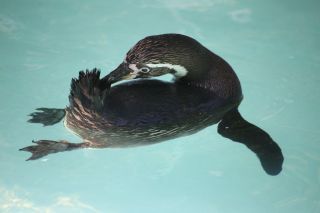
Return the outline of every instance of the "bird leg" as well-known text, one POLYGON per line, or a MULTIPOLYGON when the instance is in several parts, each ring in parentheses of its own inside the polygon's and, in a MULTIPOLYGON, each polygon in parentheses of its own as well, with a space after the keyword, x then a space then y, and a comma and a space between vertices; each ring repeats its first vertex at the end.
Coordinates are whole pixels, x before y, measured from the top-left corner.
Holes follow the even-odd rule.
POLYGON ((25 147, 19 150, 22 151, 26 151, 31 152, 32 156, 26 160, 35 160, 45 156, 49 154, 66 151, 69 151, 82 148, 87 148, 91 147, 95 148, 99 147, 92 143, 88 142, 78 143, 71 143, 67 141, 61 140, 62 141, 43 140, 40 140, 36 141, 31 141, 36 144, 34 145, 25 147))

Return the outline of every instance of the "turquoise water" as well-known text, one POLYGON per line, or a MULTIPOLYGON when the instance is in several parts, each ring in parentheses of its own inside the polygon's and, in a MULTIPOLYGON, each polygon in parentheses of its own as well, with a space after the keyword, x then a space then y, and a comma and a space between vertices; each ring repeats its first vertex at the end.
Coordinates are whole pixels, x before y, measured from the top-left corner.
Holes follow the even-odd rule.
POLYGON ((36 1, 0 0, 0 96, 1 100, 0 115, 0 212, 171 212, 320 212, 320 179, 319 132, 320 76, 320 5, 318 1, 213 0, 117 1, 36 1), (68 103, 70 81, 81 69, 98 67, 106 74, 120 63, 131 46, 145 36, 169 32, 181 33, 194 37, 204 45, 227 60, 234 68, 242 83, 244 99, 239 110, 246 119, 266 130, 281 147, 285 158, 283 170, 278 176, 269 176, 263 171, 257 158, 245 147, 220 136, 216 131, 216 126, 210 127, 194 135, 150 146, 127 149, 82 150, 51 155, 36 161, 24 161, 30 155, 17 149, 30 145, 32 139, 65 139, 76 143, 81 140, 65 129, 62 123, 49 127, 27 123, 28 115, 38 107, 65 107, 68 103))

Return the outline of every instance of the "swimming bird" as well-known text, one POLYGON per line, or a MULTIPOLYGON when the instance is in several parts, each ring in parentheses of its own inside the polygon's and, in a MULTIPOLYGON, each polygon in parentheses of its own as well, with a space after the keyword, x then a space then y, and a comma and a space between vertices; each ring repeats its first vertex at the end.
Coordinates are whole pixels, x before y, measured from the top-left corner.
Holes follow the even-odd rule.
POLYGON ((237 109, 243 98, 240 82, 232 67, 223 59, 192 38, 181 34, 163 34, 161 35, 149 36, 139 41, 128 51, 123 62, 112 72, 100 79, 100 71, 96 69, 89 71, 81 71, 78 78, 72 80, 69 98, 70 105, 65 109, 39 108, 38 112, 32 113, 29 122, 52 125, 63 119, 65 126, 83 139, 83 143, 73 143, 63 140, 59 141, 43 140, 34 141, 35 145, 29 146, 20 150, 32 152, 32 156, 27 160, 35 160, 51 153, 66 151, 82 148, 101 148, 128 147, 152 144, 187 135, 193 134, 211 125, 218 123, 218 134, 245 145, 257 155, 265 171, 272 176, 280 173, 284 159, 280 148, 266 132, 243 119, 237 109), (174 76, 173 82, 161 81, 147 78, 160 76, 170 74, 174 76), (118 81, 137 79, 139 80, 127 81, 115 85, 118 81))

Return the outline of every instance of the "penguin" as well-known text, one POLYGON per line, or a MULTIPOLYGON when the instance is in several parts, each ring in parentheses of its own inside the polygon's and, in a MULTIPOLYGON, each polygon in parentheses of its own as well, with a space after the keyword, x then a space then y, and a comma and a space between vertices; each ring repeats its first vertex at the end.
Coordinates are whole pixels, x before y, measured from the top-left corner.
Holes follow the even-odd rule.
POLYGON ((134 45, 127 53, 122 63, 114 70, 100 79, 100 69, 81 71, 78 77, 72 80, 69 98, 69 106, 64 109, 50 108, 38 108, 36 112, 32 113, 29 122, 50 125, 57 123, 64 118, 64 123, 67 128, 83 139, 82 143, 73 143, 63 140, 58 141, 46 140, 32 141, 36 144, 19 150, 31 152, 32 156, 27 160, 35 160, 52 153, 67 151, 83 148, 122 148, 153 144, 197 133, 207 127, 218 123, 218 133, 222 136, 245 145, 256 154, 265 172, 270 175, 276 175, 281 172, 284 159, 280 148, 274 140, 265 131, 244 119, 239 112, 238 108, 243 98, 240 82, 232 67, 223 59, 192 38, 181 34, 164 34, 145 37, 134 45), (175 78, 171 82, 157 80, 152 77, 170 74, 175 78))

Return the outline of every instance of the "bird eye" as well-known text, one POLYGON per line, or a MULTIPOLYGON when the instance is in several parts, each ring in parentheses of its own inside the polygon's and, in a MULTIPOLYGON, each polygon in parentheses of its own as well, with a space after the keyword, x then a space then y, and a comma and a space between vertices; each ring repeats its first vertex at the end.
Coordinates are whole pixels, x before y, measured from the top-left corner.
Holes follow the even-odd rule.
POLYGON ((150 68, 146 67, 142 67, 141 69, 140 67, 140 71, 144 73, 146 73, 150 71, 150 68))

